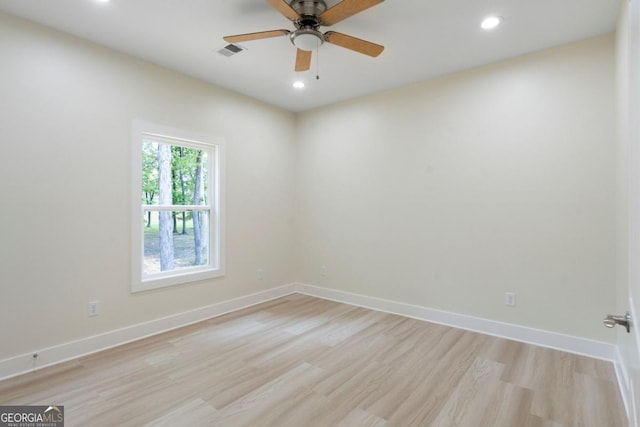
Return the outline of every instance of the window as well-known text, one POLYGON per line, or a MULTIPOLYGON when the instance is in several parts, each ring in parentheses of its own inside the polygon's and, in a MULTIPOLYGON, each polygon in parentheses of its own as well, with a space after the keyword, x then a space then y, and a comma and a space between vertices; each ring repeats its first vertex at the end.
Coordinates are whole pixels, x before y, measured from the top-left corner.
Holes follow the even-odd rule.
POLYGON ((223 179, 224 143, 222 139, 138 121, 133 123, 133 224, 132 229, 133 245, 132 291, 136 292, 180 284, 224 275, 224 212, 222 204, 224 191, 223 179))

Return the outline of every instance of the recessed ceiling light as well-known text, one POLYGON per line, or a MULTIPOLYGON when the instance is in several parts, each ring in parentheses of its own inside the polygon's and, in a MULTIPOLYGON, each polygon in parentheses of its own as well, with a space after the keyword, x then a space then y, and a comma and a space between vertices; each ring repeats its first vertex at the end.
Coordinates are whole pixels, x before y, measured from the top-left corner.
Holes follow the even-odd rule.
POLYGON ((95 2, 100 3, 108 3, 112 0, 94 0, 95 2))
POLYGON ((305 87, 305 86, 304 82, 300 81, 296 81, 293 83, 293 87, 297 89, 301 89, 305 87))
POLYGON ((481 28, 488 30, 496 28, 501 23, 502 19, 502 17, 496 16, 491 16, 484 19, 481 24, 481 28))

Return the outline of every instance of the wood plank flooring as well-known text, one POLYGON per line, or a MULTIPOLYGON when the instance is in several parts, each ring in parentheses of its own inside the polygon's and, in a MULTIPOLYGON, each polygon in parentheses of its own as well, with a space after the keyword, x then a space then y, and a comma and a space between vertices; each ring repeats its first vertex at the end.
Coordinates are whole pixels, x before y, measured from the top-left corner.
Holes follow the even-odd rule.
POLYGON ((0 404, 64 404, 66 426, 346 426, 485 426, 498 427, 569 426, 626 427, 627 423, 613 368, 610 362, 602 361, 320 299, 296 294, 43 370, 0 382, 0 404))

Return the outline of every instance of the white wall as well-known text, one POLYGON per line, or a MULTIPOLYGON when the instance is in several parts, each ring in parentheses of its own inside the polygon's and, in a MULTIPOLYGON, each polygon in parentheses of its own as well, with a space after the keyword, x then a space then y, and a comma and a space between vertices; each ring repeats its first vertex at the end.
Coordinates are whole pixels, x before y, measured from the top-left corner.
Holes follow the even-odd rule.
POLYGON ((51 30, 0 13, 0 181, 1 185, 0 220, 0 360, 40 349, 289 283, 294 279, 291 267, 294 160, 294 114, 284 111, 51 30), (227 138, 227 275, 222 279, 137 294, 130 293, 131 234, 130 229, 131 119, 139 119, 227 138), (87 301, 101 300, 101 316, 87 318, 87 301), (265 280, 256 280, 256 268, 264 268, 265 280))
POLYGON ((297 201, 296 205, 298 279, 306 283, 609 342, 615 335, 602 327, 602 316, 616 307, 615 283, 615 161, 614 36, 607 35, 298 115, 297 201), (504 292, 517 292, 517 308, 504 307, 504 292), (320 275, 320 266, 327 266, 327 276, 320 275))

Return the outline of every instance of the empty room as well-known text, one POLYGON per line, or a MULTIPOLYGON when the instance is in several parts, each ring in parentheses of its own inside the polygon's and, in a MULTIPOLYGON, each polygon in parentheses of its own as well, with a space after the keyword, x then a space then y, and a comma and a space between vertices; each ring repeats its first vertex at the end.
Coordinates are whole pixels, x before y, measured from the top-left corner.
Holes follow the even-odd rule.
POLYGON ((461 426, 638 427, 640 411, 640 152, 640 0, 509 1, 505 0, 101 0, 0 0, 0 220, 0 426, 461 426))

